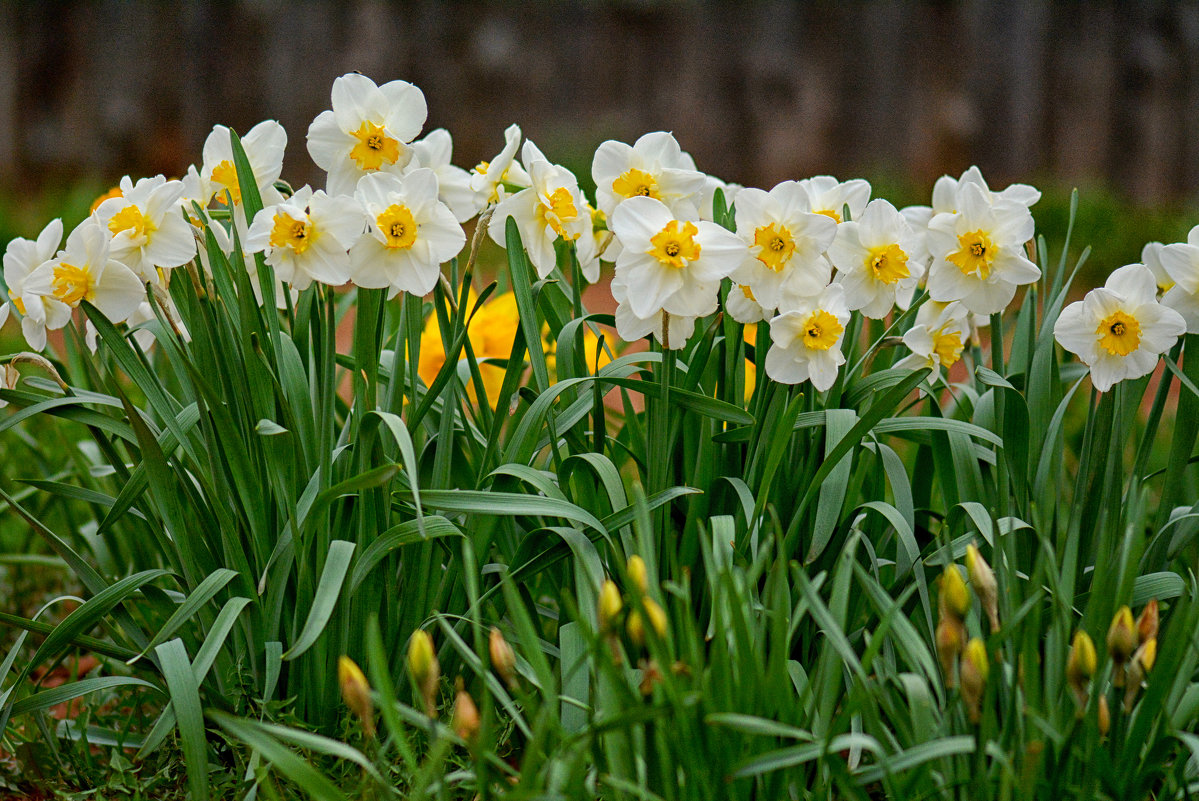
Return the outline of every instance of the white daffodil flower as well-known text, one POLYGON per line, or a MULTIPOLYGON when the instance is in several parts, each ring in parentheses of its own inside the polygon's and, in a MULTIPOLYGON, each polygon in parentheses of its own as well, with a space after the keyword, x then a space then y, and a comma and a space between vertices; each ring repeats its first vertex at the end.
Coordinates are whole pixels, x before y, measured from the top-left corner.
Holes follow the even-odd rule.
POLYGON ((125 264, 145 281, 159 283, 158 268, 169 270, 194 260, 197 251, 195 236, 180 204, 185 190, 185 183, 160 176, 141 178, 134 184, 127 175, 120 182, 121 196, 107 199, 96 208, 95 216, 108 230, 112 238, 109 255, 125 264))
POLYGON ((1164 294, 1174 287, 1175 282, 1169 275, 1161 261, 1161 251, 1166 246, 1159 242, 1148 242, 1142 247, 1141 262, 1150 269, 1155 278, 1159 293, 1164 294))
POLYGON ((774 316, 774 309, 763 307, 749 286, 733 283, 729 290, 725 302, 725 311, 736 321, 744 325, 753 324, 774 316))
POLYGON ((643 135, 632 145, 613 140, 604 141, 594 153, 591 171, 596 185, 596 195, 598 208, 610 217, 620 203, 632 197, 643 196, 660 200, 678 217, 688 219, 697 219, 707 177, 695 169, 693 160, 684 153, 672 134, 659 131, 643 135))
POLYGON ((1090 367, 1092 382, 1097 391, 1106 392, 1118 381, 1143 377, 1154 370, 1161 354, 1169 350, 1186 330, 1186 323, 1180 313, 1157 302, 1155 281, 1152 272, 1141 263, 1120 267, 1109 276, 1104 286, 1087 293, 1083 300, 1070 304, 1061 312, 1054 329, 1054 337, 1067 350, 1075 354, 1090 367))
POLYGON ((24 289, 28 293, 57 301, 73 309, 85 300, 92 304, 113 323, 123 322, 146 297, 145 282, 127 266, 110 256, 110 231, 93 215, 75 228, 67 238, 64 249, 54 258, 37 267, 26 278, 24 289))
POLYGON ((42 351, 46 344, 46 331, 61 329, 71 318, 71 308, 56 299, 30 293, 26 290, 27 279, 34 270, 54 258, 63 237, 63 225, 60 219, 55 219, 45 227, 36 240, 15 238, 9 242, 3 257, 3 275, 9 298, 0 308, 0 326, 6 321, 13 307, 20 314, 22 333, 31 350, 42 351))
POLYGON ((524 188, 530 186, 530 177, 522 165, 515 160, 522 136, 520 127, 514 124, 505 129, 505 146, 497 156, 489 161, 480 162, 470 174, 470 187, 477 196, 476 202, 482 207, 498 203, 506 197, 508 186, 524 188))
POLYGON ((961 206, 960 197, 966 185, 972 184, 980 188, 989 203, 993 204, 998 201, 1009 202, 1029 208, 1040 200, 1041 195, 1040 191, 1031 186, 1023 184, 1013 184, 998 192, 991 190, 977 166, 971 166, 957 180, 945 174, 935 182, 932 197, 931 215, 956 212, 961 206))
MULTIPOLYGON (((198 201, 201 207, 207 207, 211 200, 224 206, 231 196, 233 204, 233 218, 240 236, 244 238, 249 222, 245 216, 242 194, 233 157, 230 131, 225 125, 215 125, 203 145, 203 163, 199 173, 201 185, 199 193, 189 185, 185 190, 184 199, 198 201)), ((277 121, 267 120, 257 124, 240 140, 264 207, 282 202, 283 197, 275 186, 281 175, 287 139, 286 131, 277 121)), ((195 213, 189 202, 186 209, 189 216, 195 213)))
POLYGON ((811 213, 809 197, 799 182, 785 181, 769 191, 753 188, 742 189, 737 195, 735 215, 737 233, 747 244, 749 255, 734 275, 736 282, 750 287, 757 301, 766 308, 776 308, 786 303, 785 298, 815 297, 829 284, 831 268, 824 254, 837 236, 838 225, 826 215, 811 213))
POLYGON ((857 219, 864 209, 870 198, 871 188, 867 181, 860 179, 854 179, 842 182, 831 176, 816 176, 798 182, 808 196, 810 206, 807 211, 827 216, 838 223, 843 222, 843 211, 847 205, 852 218, 857 219))
POLYGON ((611 218, 612 229, 623 248, 615 265, 616 272, 628 288, 630 306, 637 317, 647 319, 660 310, 674 316, 705 316, 716 310, 720 280, 732 274, 747 256, 746 243, 734 234, 711 222, 678 219, 662 201, 647 197, 633 197, 621 203, 611 218))
POLYGON ((668 315, 660 310, 645 317, 639 317, 633 310, 629 302, 628 287, 618 273, 613 277, 610 286, 614 298, 618 303, 614 317, 618 335, 626 341, 632 342, 651 335, 668 349, 681 349, 694 332, 697 317, 668 315))
POLYGON ((465 233, 449 207, 438 199, 438 178, 431 169, 421 168, 408 173, 402 178, 384 172, 365 176, 358 184, 356 196, 366 214, 368 229, 350 249, 350 278, 357 286, 369 288, 390 288, 390 297, 401 291, 421 297, 432 291, 438 280, 441 264, 458 254, 465 243, 465 233))
POLYGON ((502 247, 506 247, 506 221, 509 216, 515 219, 524 246, 539 277, 546 278, 556 266, 555 242, 559 239, 575 244, 580 264, 588 281, 595 281, 598 277, 598 262, 595 258, 595 241, 590 213, 574 175, 564 167, 550 163, 532 142, 526 142, 522 151, 522 160, 530 180, 530 186, 502 200, 492 216, 488 231, 492 239, 502 247))
POLYGON ((450 133, 442 127, 430 132, 423 138, 412 143, 413 157, 404 174, 420 168, 429 168, 437 176, 439 199, 452 211, 458 223, 465 222, 482 210, 485 205, 471 187, 471 173, 452 164, 453 143, 450 133))
POLYGON ((969 313, 961 303, 955 302, 946 304, 930 300, 923 304, 917 312, 915 323, 903 336, 903 343, 913 353, 896 363, 895 368, 913 370, 929 367, 936 371, 941 367, 948 368, 959 361, 971 333, 969 313))
POLYGON ((331 196, 352 195, 359 179, 368 173, 383 172, 401 173, 412 157, 411 141, 421 132, 427 116, 427 105, 422 91, 408 82, 397 80, 378 86, 372 79, 357 73, 351 73, 335 79, 331 92, 332 108, 319 114, 308 128, 307 148, 314 162, 328 173, 327 190, 331 196))
POLYGON ((314 280, 333 286, 345 284, 350 278, 349 246, 356 241, 366 227, 361 208, 352 197, 331 196, 320 190, 314 191, 306 185, 284 202, 264 209, 257 214, 249 230, 245 244, 248 253, 264 252, 268 263, 275 269, 276 276, 298 290, 306 289, 314 280))
POLYGON ((937 214, 929 223, 927 243, 933 259, 926 285, 933 300, 944 302, 959 300, 974 314, 991 314, 1003 310, 1014 296, 1017 287, 1038 280, 1040 269, 1024 256, 1024 245, 1034 234, 1034 222, 1027 208, 1019 204, 998 200, 992 205, 983 189, 973 182, 963 185, 959 198, 960 206, 958 212, 937 214))
POLYGON ((770 320, 771 346, 766 357, 765 368, 768 376, 783 383, 797 384, 809 379, 817 391, 827 390, 835 382, 838 370, 846 360, 840 349, 850 314, 845 302, 843 286, 831 283, 818 297, 803 300, 793 308, 782 313, 770 320))
POLYGON ((924 266, 918 255, 919 241, 902 214, 886 200, 876 199, 869 202, 859 217, 836 226, 836 236, 827 254, 838 271, 837 281, 844 287, 847 305, 850 310, 859 310, 868 318, 881 319, 889 313, 898 300, 906 306, 923 274, 924 266))
MULTIPOLYGON (((1165 306, 1173 309, 1182 315, 1187 324, 1187 333, 1199 333, 1199 226, 1195 226, 1188 234, 1187 242, 1160 246, 1156 254, 1162 268, 1171 284, 1163 297, 1162 302, 1165 306)), ((1163 286, 1160 278, 1157 286, 1163 286)))

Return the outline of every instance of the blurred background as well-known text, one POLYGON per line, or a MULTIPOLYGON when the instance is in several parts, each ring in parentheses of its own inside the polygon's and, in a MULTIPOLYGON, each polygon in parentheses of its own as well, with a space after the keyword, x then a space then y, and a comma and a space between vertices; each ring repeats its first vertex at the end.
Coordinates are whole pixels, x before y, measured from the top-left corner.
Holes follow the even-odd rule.
POLYGON ((468 167, 499 152, 504 127, 514 121, 553 159, 573 168, 587 188, 591 153, 604 138, 632 141, 647 130, 671 130, 704 170, 727 180, 769 188, 781 180, 826 173, 867 179, 896 204, 927 203, 934 178, 978 163, 993 186, 1031 181, 1047 194, 1033 212, 1048 236, 1064 227, 1070 187, 1082 189, 1081 237, 1109 267, 1137 260, 1144 241, 1182 239, 1199 213, 1199 4, 1152 2, 723 2, 656 1, 391 3, 380 0, 242 0, 238 2, 20 2, 0 1, 0 239, 34 235, 51 216, 65 215, 68 225, 84 214, 93 198, 125 174, 178 176, 201 157, 202 143, 215 122, 243 131, 264 118, 278 118, 290 134, 284 176, 294 184, 321 181, 304 148, 307 125, 329 102, 333 78, 356 69, 382 83, 400 77, 422 87, 430 106, 426 130, 446 126, 455 138, 455 163, 468 167))

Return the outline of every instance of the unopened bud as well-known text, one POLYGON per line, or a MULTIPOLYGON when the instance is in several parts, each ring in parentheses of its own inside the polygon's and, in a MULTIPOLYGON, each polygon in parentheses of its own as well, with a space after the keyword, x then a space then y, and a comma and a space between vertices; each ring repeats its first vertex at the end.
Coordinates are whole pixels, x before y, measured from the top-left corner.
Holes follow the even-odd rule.
MULTIPOLYGON (((664 610, 653 599, 644 598, 642 602, 644 607, 645 613, 659 638, 664 637, 666 633, 667 619, 664 610)), ((639 610, 634 609, 628 615, 627 628, 630 639, 638 646, 644 645, 645 639, 645 632, 641 614, 639 610)))
POLYGON ((1088 695, 1088 686, 1097 664, 1097 654, 1092 639, 1085 631, 1081 630, 1075 633, 1066 668, 1067 679, 1080 705, 1085 706, 1088 695))
POLYGON ((498 628, 492 626, 489 637, 489 653, 491 665, 509 687, 515 686, 515 656, 512 649, 498 628))
POLYGON ((609 579, 604 581, 600 592, 597 611, 599 627, 603 630, 611 629, 623 606, 620 592, 613 580, 609 579))
POLYGON ((627 567, 627 571, 629 578, 639 589, 643 595, 647 593, 649 585, 648 580, 647 566, 643 559, 638 555, 634 555, 628 558, 627 567))
POLYGON ((436 717, 435 695, 440 676, 440 669, 431 637, 424 629, 418 629, 413 634, 409 644, 407 657, 409 672, 421 694, 428 716, 436 717))
POLYGON ((949 615, 959 621, 964 619, 970 607, 970 595, 967 587, 956 564, 951 564, 945 569, 940 581, 939 608, 942 616, 949 615))
POLYGON ((370 687, 363 673, 357 664, 347 656, 341 655, 338 661, 338 678, 343 700, 354 715, 360 719, 367 737, 373 737, 375 730, 373 716, 373 708, 370 696, 370 687))
POLYGON ((458 736, 469 743, 473 741, 477 735, 480 728, 480 717, 477 707, 472 698, 464 688, 462 680, 460 677, 456 683, 456 695, 452 715, 452 728, 458 736))
POLYGON ((959 657, 965 644, 965 629, 960 622, 949 617, 942 616, 936 629, 936 646, 940 663, 943 671, 945 685, 948 689, 956 685, 955 669, 959 657))
POLYGON ((1127 678, 1124 701, 1124 708, 1126 712, 1131 712, 1136 697, 1147 675, 1153 667, 1156 657, 1157 643, 1156 639, 1150 639, 1139 647, 1132 656, 1127 667, 1127 678))
POLYGON ((1101 737, 1106 737, 1110 730, 1111 724, 1111 716, 1109 706, 1106 695, 1100 695, 1098 703, 1097 716, 1098 729, 1101 737))
POLYGON ((1153 598, 1147 604, 1138 618, 1137 625, 1138 640, 1141 645, 1157 638, 1159 627, 1159 605, 1157 599, 1153 598))
POLYGON ((975 545, 972 543, 967 546, 966 557, 967 570, 971 584, 979 598, 980 604, 988 617, 993 633, 999 630, 999 622, 997 604, 998 593, 996 579, 991 568, 975 545))
POLYGON ((1125 669, 1125 664, 1131 656, 1137 645, 1137 635, 1134 629, 1134 624, 1131 609, 1127 606, 1122 606, 1116 613, 1108 630, 1106 644, 1115 667, 1113 682, 1116 687, 1123 686, 1125 669))
POLYGON ((989 671, 989 663, 985 645, 980 638, 973 638, 967 644, 962 655, 960 667, 961 692, 971 723, 978 723, 981 716, 981 701, 989 671))

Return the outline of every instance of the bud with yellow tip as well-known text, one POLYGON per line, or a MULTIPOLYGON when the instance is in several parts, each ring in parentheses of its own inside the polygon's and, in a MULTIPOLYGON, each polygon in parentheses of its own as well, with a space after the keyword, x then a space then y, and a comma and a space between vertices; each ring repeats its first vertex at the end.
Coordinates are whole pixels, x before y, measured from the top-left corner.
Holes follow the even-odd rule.
POLYGON ((989 673, 989 661, 985 645, 980 638, 973 638, 966 645, 961 659, 960 668, 961 692, 971 722, 977 724, 981 716, 981 701, 989 673))
POLYGON ((456 683, 456 695, 451 718, 453 731, 461 738, 469 743, 473 742, 480 728, 480 717, 477 707, 472 698, 464 688, 462 678, 457 678, 456 683))
POLYGON ((489 654, 491 666, 511 689, 516 686, 515 673, 515 656, 512 649, 498 628, 492 626, 489 636, 489 654))
POLYGON ((1109 654, 1115 666, 1113 681, 1114 686, 1121 687, 1124 683, 1125 664, 1131 656, 1137 645, 1137 636, 1131 611, 1128 606, 1122 606, 1116 613, 1108 630, 1106 642, 1109 654))
POLYGON ((1140 689, 1148 673, 1152 670, 1156 657, 1157 643, 1156 639, 1150 639, 1139 647, 1132 656, 1127 667, 1127 678, 1124 702, 1124 708, 1126 712, 1131 712, 1137 693, 1140 689))
POLYGON ((629 578, 635 586, 637 586, 643 595, 647 593, 649 585, 648 580, 648 573, 646 563, 640 556, 636 554, 628 558, 627 567, 627 571, 629 578))
POLYGON ((956 564, 951 564, 945 570, 940 580, 939 609, 942 615, 950 615, 955 619, 960 621, 964 619, 969 610, 970 604, 970 595, 967 587, 956 564))
POLYGON ((437 686, 440 679, 440 668, 431 637, 424 629, 417 629, 413 634, 408 647, 407 660, 409 672, 419 691, 425 704, 426 714, 430 717, 436 717, 436 706, 435 699, 437 686))
POLYGON ((992 633, 999 631, 999 622, 997 604, 998 591, 995 577, 991 568, 975 545, 972 543, 967 546, 966 555, 967 570, 970 582, 979 598, 980 604, 989 619, 992 633))
POLYGON ((362 671, 356 663, 347 656, 341 655, 338 661, 338 679, 343 699, 349 709, 361 722, 367 738, 374 737, 375 729, 373 714, 373 707, 370 696, 370 687, 362 671))
POLYGON ((611 579, 606 579, 602 585, 599 596, 597 614, 600 630, 610 630, 613 626, 623 607, 622 599, 619 589, 611 579))
POLYGON ((1138 640, 1141 645, 1157 638, 1159 627, 1159 605, 1157 599, 1153 597, 1147 604, 1138 618, 1137 623, 1138 640))
POLYGON ((1097 654, 1093 641, 1085 631, 1079 630, 1074 636, 1066 668, 1067 680, 1080 706, 1085 706, 1088 696, 1088 686, 1097 666, 1097 654))
MULTIPOLYGON (((666 614, 660 605, 652 599, 645 597, 642 601, 646 615, 659 638, 663 638, 666 634, 667 622, 666 614)), ((638 646, 644 645, 645 639, 645 632, 640 611, 634 609, 629 614, 627 622, 627 629, 630 639, 638 646)))
POLYGON ((1101 737, 1106 737, 1110 731, 1111 725, 1111 716, 1109 706, 1106 695, 1100 695, 1098 703, 1097 716, 1098 729, 1101 737))

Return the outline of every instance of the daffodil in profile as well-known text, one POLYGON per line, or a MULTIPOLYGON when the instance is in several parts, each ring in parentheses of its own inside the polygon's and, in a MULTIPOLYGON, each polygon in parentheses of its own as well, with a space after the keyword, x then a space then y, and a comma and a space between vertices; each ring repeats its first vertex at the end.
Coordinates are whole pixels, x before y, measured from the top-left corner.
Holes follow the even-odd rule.
POLYGON ((327 191, 331 195, 352 195, 359 179, 368 174, 381 171, 400 174, 412 157, 411 141, 420 133, 427 116, 427 105, 422 91, 407 81, 395 80, 379 86, 372 79, 357 73, 350 73, 335 79, 332 89, 332 109, 322 112, 310 125, 307 136, 308 151, 314 162, 328 173, 327 191))
POLYGON ((135 183, 126 175, 121 181, 122 195, 105 200, 94 213, 99 222, 105 226, 111 235, 110 256, 125 264, 145 281, 159 283, 159 269, 169 270, 187 263, 195 258, 197 250, 195 237, 180 202, 184 194, 185 184, 178 180, 169 180, 161 175, 150 178, 142 178, 135 183))
POLYGON ((913 370, 929 367, 939 372, 939 367, 950 368, 959 361, 970 336, 969 312, 958 302, 944 303, 928 300, 917 311, 915 323, 903 334, 903 343, 912 353, 898 362, 896 368, 913 370))
POLYGON ((509 187, 516 187, 518 191, 530 185, 530 178, 524 167, 515 158, 520 147, 522 135, 520 127, 514 124, 505 129, 505 145, 499 154, 492 159, 480 162, 470 174, 470 187, 476 194, 476 203, 481 207, 497 204, 509 194, 509 187))
POLYGON ((770 320, 771 346, 766 357, 765 368, 768 376, 781 383, 796 384, 809 380, 817 391, 828 390, 835 381, 839 367, 846 361, 840 349, 850 314, 845 302, 843 287, 835 283, 830 285, 817 297, 805 300, 770 320))
POLYGON ((440 274, 440 265, 458 254, 465 243, 465 234, 450 208, 438 199, 438 180, 432 169, 420 168, 400 177, 386 173, 367 174, 358 184, 356 196, 366 214, 367 229, 350 249, 350 278, 357 286, 369 288, 388 288, 392 296, 401 290, 421 297, 433 290, 440 274))
POLYGON ((848 309, 861 311, 868 318, 879 319, 885 317, 897 303, 907 305, 924 271, 924 265, 918 257, 919 240, 899 211, 886 200, 876 199, 868 203, 859 218, 835 226, 836 237, 829 249, 829 257, 838 271, 837 281, 843 285, 848 309))
POLYGON ((785 297, 814 297, 822 291, 831 278, 831 267, 824 255, 837 234, 838 225, 828 216, 811 212, 809 196, 799 182, 787 181, 777 185, 768 192, 754 188, 746 188, 737 193, 735 215, 737 233, 747 244, 747 257, 734 275, 737 282, 750 288, 756 300, 765 308, 774 309, 783 304, 785 297))
POLYGON ((842 182, 831 176, 825 175, 802 180, 798 182, 805 192, 809 200, 809 211, 826 216, 838 223, 845 222, 844 211, 848 206, 851 218, 857 219, 864 209, 870 198, 871 190, 870 184, 862 179, 853 179, 842 182))
MULTIPOLYGON (((1168 282, 1162 303, 1180 313, 1187 324, 1188 333, 1199 333, 1199 225, 1190 230, 1186 242, 1159 246, 1155 253, 1168 282)), ((1159 287, 1165 283, 1159 275, 1158 280, 1159 287)))
MULTIPOLYGON (((198 194, 194 188, 185 192, 185 198, 198 200, 200 206, 207 206, 211 200, 223 207, 232 199, 232 213, 240 235, 244 237, 249 221, 245 219, 242 191, 233 156, 230 129, 223 125, 215 125, 206 139, 203 148, 203 162, 199 171, 200 185, 198 194)), ((283 198, 274 183, 280 179, 287 140, 286 130, 275 120, 266 120, 255 125, 240 140, 263 205, 268 206, 281 202, 283 198)), ((185 210, 189 215, 194 212, 190 207, 185 210)))
POLYGON ((334 286, 346 283, 350 277, 349 246, 354 243, 365 228, 365 222, 361 208, 352 197, 331 196, 320 190, 314 191, 306 185, 284 202, 264 209, 257 214, 249 230, 245 244, 247 252, 264 252, 267 263, 273 267, 278 278, 299 290, 307 288, 314 280, 334 286))
POLYGON ((616 262, 616 273, 627 288, 630 308, 636 317, 649 320, 656 312, 664 311, 673 316, 688 317, 705 316, 715 311, 721 279, 730 276, 746 258, 747 246, 738 236, 711 222, 679 218, 661 201, 648 197, 633 197, 621 203, 611 218, 612 228, 623 249, 616 262))
POLYGON ((1180 313, 1156 301, 1156 284, 1152 272, 1140 263, 1119 268, 1111 274, 1103 287, 1092 290, 1080 301, 1070 304, 1061 312, 1054 329, 1055 339, 1067 350, 1077 355, 1090 369, 1092 382, 1096 390, 1104 393, 1121 380, 1139 378, 1153 371, 1161 354, 1169 350, 1186 330, 1186 323, 1180 313))
POLYGON ((13 308, 19 313, 24 338, 32 350, 42 351, 46 344, 46 331, 63 328, 71 318, 71 307, 53 297, 34 294, 26 290, 27 279, 34 270, 53 259, 62 241, 63 225, 60 219, 54 219, 42 230, 35 241, 18 237, 10 241, 3 256, 3 268, 4 282, 7 288, 7 300, 0 308, 0 326, 7 320, 13 308))
POLYGON ((107 318, 114 323, 125 321, 146 297, 145 283, 130 268, 112 257, 110 252, 111 232, 94 216, 86 219, 72 231, 58 255, 33 270, 25 280, 24 291, 75 309, 84 301, 91 303, 107 318))
POLYGON ((724 302, 725 311, 736 321, 744 325, 750 325, 774 316, 774 308, 765 308, 757 299, 753 291, 749 286, 732 283, 724 302))
POLYGON ((1002 311, 1014 297, 1017 287, 1040 279, 1040 269, 1024 255, 1024 245, 1034 234, 1034 222, 1027 208, 1021 204, 999 200, 992 203, 985 190, 975 183, 966 183, 958 194, 958 211, 938 214, 928 223, 927 246, 933 258, 926 286, 932 299, 943 302, 960 301, 970 311, 977 314, 991 314, 1002 311))
POLYGON ((438 181, 438 197, 453 213, 459 223, 465 222, 479 212, 485 205, 471 187, 471 173, 452 164, 453 144, 451 134, 442 127, 429 132, 424 138, 412 142, 413 158, 409 163, 406 173, 422 167, 433 171, 438 181))

